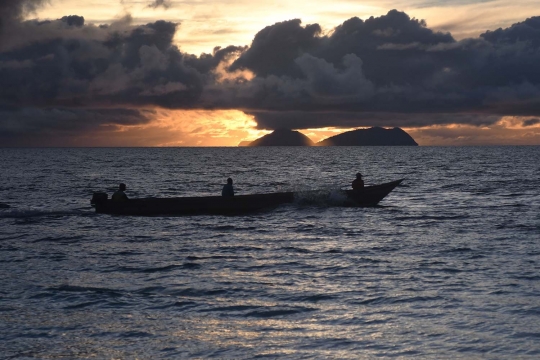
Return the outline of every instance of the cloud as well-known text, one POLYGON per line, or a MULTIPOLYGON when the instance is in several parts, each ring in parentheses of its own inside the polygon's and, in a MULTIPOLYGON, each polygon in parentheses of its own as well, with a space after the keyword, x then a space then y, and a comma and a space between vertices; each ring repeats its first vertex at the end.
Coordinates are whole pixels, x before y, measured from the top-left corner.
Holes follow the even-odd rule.
POLYGON ((259 129, 291 128, 296 129, 319 128, 335 127, 344 128, 367 127, 372 126, 393 127, 397 124, 402 127, 424 127, 436 124, 444 125, 459 124, 467 124, 478 127, 491 125, 500 121, 501 116, 496 115, 474 114, 420 113, 409 114, 399 113, 375 112, 353 112, 333 111, 321 112, 299 111, 251 111, 247 113, 255 117, 259 129))
POLYGON ((41 6, 48 2, 48 0, 0 0, 0 45, 12 33, 13 27, 16 27, 22 19, 24 15, 34 12, 41 6))
MULTIPOLYGON (((340 113, 339 119, 348 118, 347 125, 352 126, 355 118, 363 120, 356 125, 381 125, 384 116, 396 125, 402 125, 395 119, 404 118, 399 114, 410 114, 406 119, 430 117, 433 123, 451 117, 460 121, 470 119, 466 114, 477 114, 481 117, 512 115, 537 116, 540 112, 540 73, 536 64, 540 62, 540 17, 532 18, 508 28, 485 33, 479 38, 456 41, 450 34, 429 30, 423 21, 412 19, 404 13, 393 10, 384 16, 364 20, 353 18, 346 21, 327 36, 322 36, 317 32, 306 32, 313 24, 303 28, 298 21, 279 23, 266 28, 256 35, 252 45, 233 65, 231 69, 245 69, 255 72, 253 81, 236 86, 250 91, 238 91, 243 97, 246 108, 257 116, 264 128, 272 128, 268 114, 276 114, 275 119, 279 119, 278 111, 283 111, 283 118, 288 118, 296 110, 310 115, 314 119, 329 113, 340 113), (344 63, 345 56, 353 56, 360 61, 361 72, 346 77, 347 85, 340 83, 339 77, 348 65, 344 63), (358 97, 340 96, 340 92, 355 86, 368 90, 358 97), (306 72, 308 64, 319 66, 314 71, 306 72), (325 95, 334 101, 324 101, 321 96, 321 88, 325 95), (337 69, 333 73, 327 69, 337 69), (315 81, 324 78, 325 82, 315 81)), ((299 118, 296 124, 308 125, 305 120, 299 118)))
POLYGON ((188 108, 195 104, 206 80, 210 79, 209 69, 230 49, 199 59, 182 54, 172 41, 178 24, 162 21, 136 26, 132 26, 123 22, 106 26, 82 25, 84 19, 74 16, 44 23, 34 21, 22 23, 24 27, 40 34, 40 40, 15 46, 0 53, 0 99, 14 106, 93 106, 97 107, 141 105, 188 108))
MULTIPOLYGON (((23 20, 23 15, 46 2, 42 1, 0 1, 2 38, 0 45, 0 108, 33 109, 43 121, 32 123, 16 111, 6 112, 0 121, 0 127, 12 128, 17 121, 23 124, 17 134, 27 131, 30 137, 36 128, 63 131, 50 115, 54 112, 80 114, 82 119, 103 117, 103 124, 110 115, 98 109, 145 109, 149 108, 225 110, 238 109, 254 117, 259 129, 335 127, 351 128, 361 126, 428 126, 460 123, 478 126, 495 125, 503 116, 539 117, 540 110, 540 17, 533 17, 505 29, 484 32, 479 38, 456 40, 450 34, 429 29, 424 21, 412 18, 394 9, 383 16, 365 19, 351 18, 326 34, 317 23, 304 25, 297 19, 275 23, 257 32, 250 46, 216 46, 212 54, 195 55, 183 53, 173 40, 180 25, 169 21, 157 21, 134 26, 129 16, 107 25, 88 24, 82 16, 68 15, 56 20, 23 20)), ((153 5, 162 6, 167 2, 157 0, 153 5)))
POLYGON ((530 119, 524 120, 522 124, 524 127, 528 127, 533 126, 539 124, 540 124, 540 119, 536 118, 532 118, 534 119, 530 119))
POLYGON ((82 139, 97 133, 105 134, 117 130, 119 127, 141 125, 149 123, 155 115, 155 111, 119 108, 115 109, 81 109, 61 108, 43 109, 32 107, 17 108, 9 107, 0 107, 0 142, 5 146, 92 146, 91 143, 81 143, 82 139))
POLYGON ((407 129, 407 132, 421 145, 457 146, 484 145, 536 145, 540 144, 540 127, 530 128, 525 128, 519 125, 522 120, 518 118, 504 117, 497 122, 488 126, 484 126, 480 127, 467 124, 457 125, 434 125, 418 128, 407 129))
POLYGON ((165 110, 161 109, 140 111, 111 109, 104 109, 97 111, 58 109, 41 112, 31 109, 21 109, 16 120, 9 125, 5 123, 0 128, 0 140, 3 146, 90 146, 94 147, 109 146, 219 146, 236 145, 244 139, 254 140, 267 132, 253 130, 254 122, 252 118, 238 111, 165 110))
POLYGON ((285 75, 294 76, 298 76, 300 69, 296 66, 295 61, 298 57, 304 53, 309 53, 315 51, 320 45, 322 38, 318 36, 321 32, 321 28, 318 24, 308 25, 302 28, 300 19, 281 22, 271 26, 268 26, 256 34, 254 39, 250 47, 231 67, 231 71, 237 70, 243 68, 247 68, 253 71, 260 76, 267 76, 271 75, 280 76, 285 75))
POLYGON ((153 8, 155 9, 159 7, 163 7, 165 9, 169 9, 167 8, 171 7, 171 3, 169 1, 165 0, 155 0, 150 4, 148 6, 149 8, 153 8))
POLYGON ((39 7, 48 2, 48 0, 0 0, 0 19, 2 20, 2 24, 6 24, 8 22, 20 20, 22 19, 23 15, 36 11, 39 7))

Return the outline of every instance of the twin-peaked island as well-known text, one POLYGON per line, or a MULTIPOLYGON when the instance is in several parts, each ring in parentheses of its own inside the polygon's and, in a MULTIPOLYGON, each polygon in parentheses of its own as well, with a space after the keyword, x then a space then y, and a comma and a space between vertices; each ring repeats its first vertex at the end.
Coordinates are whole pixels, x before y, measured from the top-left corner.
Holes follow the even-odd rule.
POLYGON ((399 128, 387 129, 379 127, 373 127, 368 129, 360 129, 346 132, 323 140, 317 143, 315 143, 306 136, 297 131, 286 129, 278 129, 271 133, 251 142, 245 141, 241 142, 238 146, 250 146, 254 147, 261 146, 416 146, 418 145, 412 137, 403 130, 399 128))

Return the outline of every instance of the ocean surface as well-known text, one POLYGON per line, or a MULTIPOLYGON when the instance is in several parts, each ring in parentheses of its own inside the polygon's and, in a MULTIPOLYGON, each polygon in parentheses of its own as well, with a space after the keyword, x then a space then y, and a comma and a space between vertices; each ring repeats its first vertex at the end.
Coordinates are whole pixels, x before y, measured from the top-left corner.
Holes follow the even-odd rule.
POLYGON ((447 359, 540 359, 540 147, 361 147, 307 148, 166 148, 0 149, 0 202, 11 206, 0 210, 0 359, 164 359, 347 359, 400 358, 447 359), (106 191, 111 195, 121 181, 126 183, 128 197, 207 195, 219 195, 227 177, 232 176, 237 194, 292 190, 325 189, 332 193, 349 184, 359 170, 369 185, 406 178, 377 208, 346 208, 322 199, 314 205, 288 204, 267 212, 238 216, 126 217, 95 214, 89 203, 94 191, 106 191))

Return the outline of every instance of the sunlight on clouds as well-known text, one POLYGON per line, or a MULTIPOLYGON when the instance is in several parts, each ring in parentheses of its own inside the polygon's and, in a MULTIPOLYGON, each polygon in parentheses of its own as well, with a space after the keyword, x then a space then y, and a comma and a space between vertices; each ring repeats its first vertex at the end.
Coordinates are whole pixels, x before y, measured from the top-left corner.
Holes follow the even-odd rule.
POLYGON ((216 68, 213 72, 216 76, 217 81, 221 83, 228 81, 242 81, 246 80, 248 81, 252 80, 255 76, 253 72, 247 69, 243 70, 228 71, 228 69, 232 64, 239 56, 231 56, 231 57, 220 62, 216 68))
POLYGON ((455 124, 447 125, 435 125, 427 127, 417 128, 404 128, 416 141, 419 145, 426 146, 446 146, 491 145, 540 145, 540 121, 529 126, 523 125, 532 118, 528 117, 523 117, 507 116, 501 118, 496 124, 488 126, 479 127, 468 125, 455 124))
POLYGON ((509 116, 505 116, 499 121, 500 125, 512 130, 524 130, 522 129, 540 130, 540 119, 533 119, 533 124, 529 126, 523 125, 530 121, 532 117, 509 116))

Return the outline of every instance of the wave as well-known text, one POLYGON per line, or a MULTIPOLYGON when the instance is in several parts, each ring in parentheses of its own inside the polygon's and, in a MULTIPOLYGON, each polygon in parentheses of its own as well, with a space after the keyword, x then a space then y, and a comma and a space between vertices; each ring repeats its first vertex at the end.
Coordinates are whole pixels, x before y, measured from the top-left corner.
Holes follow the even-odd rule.
POLYGON ((82 236, 78 236, 56 237, 48 236, 46 237, 37 239, 32 241, 32 243, 49 242, 65 243, 66 244, 71 243, 75 243, 79 241, 84 239, 84 237, 82 236))
POLYGON ((120 271, 124 272, 143 273, 151 273, 168 272, 173 271, 179 269, 197 269, 201 267, 201 265, 194 263, 186 263, 182 264, 175 264, 159 267, 155 267, 141 268, 121 266, 122 267, 115 267, 109 270, 109 272, 115 272, 120 271))
POLYGON ((147 307, 147 309, 159 310, 170 309, 182 309, 191 308, 201 305, 197 303, 192 301, 174 301, 161 305, 156 305, 147 307))
POLYGON ((247 317, 269 318, 294 315, 302 313, 309 312, 317 311, 318 309, 314 308, 302 307, 298 307, 294 308, 270 309, 265 308, 262 310, 257 310, 249 312, 243 316, 247 317))
POLYGON ((374 297, 363 300, 355 303, 361 305, 369 305, 390 304, 411 303, 431 301, 436 301, 443 300, 443 297, 439 296, 423 296, 401 297, 397 297, 377 296, 379 297, 374 297))
POLYGON ((505 229, 515 229, 527 232, 538 232, 540 229, 540 225, 531 224, 533 225, 523 224, 508 223, 506 224, 501 224, 495 225, 495 228, 500 230, 505 229))
POLYGON ((307 249, 291 246, 285 246, 287 247, 282 247, 276 250, 283 250, 289 252, 301 253, 305 254, 313 252, 307 249))
POLYGON ((192 288, 186 288, 186 289, 170 291, 167 295, 174 296, 184 296, 197 297, 212 296, 228 294, 229 290, 221 289, 205 289, 207 290, 192 288))
POLYGON ((465 215, 452 215, 442 216, 426 215, 422 215, 420 216, 399 216, 395 217, 395 220, 448 220, 457 220, 466 219, 470 217, 471 216, 465 215))
POLYGON ((69 285, 60 285, 58 286, 45 288, 45 292, 42 292, 32 297, 33 298, 37 298, 55 296, 58 292, 63 293, 91 293, 103 295, 114 298, 123 296, 124 295, 123 291, 114 289, 97 287, 92 287, 69 285))
POLYGON ((455 248, 444 250, 441 252, 448 253, 458 253, 469 252, 474 251, 474 250, 468 247, 459 247, 455 248))
POLYGON ((234 305, 232 306, 225 306, 208 308, 200 310, 199 312, 219 312, 224 311, 228 313, 231 312, 237 312, 249 310, 258 309, 259 307, 260 306, 246 305, 234 305))
POLYGON ((333 301, 335 300, 339 297, 335 295, 325 294, 314 294, 310 295, 304 295, 289 297, 287 299, 288 301, 299 302, 309 302, 316 303, 322 301, 333 301))
POLYGON ((160 286, 152 286, 148 287, 145 287, 135 291, 135 293, 143 295, 154 295, 157 293, 161 293, 165 291, 166 289, 166 287, 160 286))
POLYGON ((359 263, 369 263, 373 264, 384 263, 391 263, 391 261, 387 260, 376 259, 364 257, 362 257, 356 260, 359 263))
POLYGON ((83 309, 89 307, 90 307, 101 304, 104 302, 101 300, 96 300, 94 301, 89 301, 76 304, 72 305, 65 306, 63 309, 66 310, 74 310, 83 309))
POLYGON ((338 253, 343 253, 343 250, 341 249, 330 249, 326 251, 321 252, 323 253, 327 253, 331 254, 338 253))
POLYGON ((9 219, 28 219, 44 217, 50 217, 55 218, 71 216, 95 216, 94 212, 87 209, 82 209, 78 208, 74 209, 68 209, 48 210, 29 208, 10 208, 6 209, 2 209, 0 212, 0 219, 4 218, 9 219))

